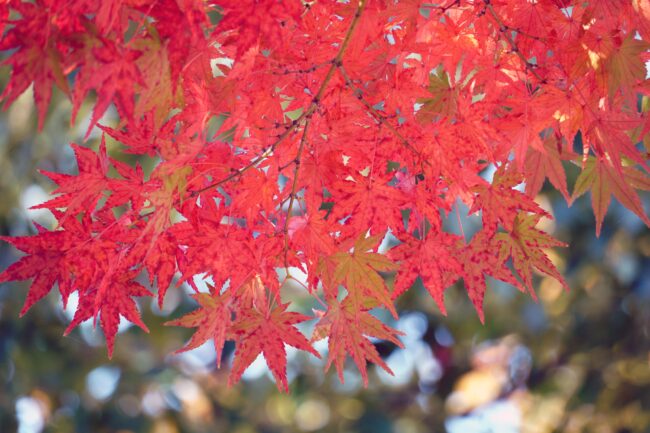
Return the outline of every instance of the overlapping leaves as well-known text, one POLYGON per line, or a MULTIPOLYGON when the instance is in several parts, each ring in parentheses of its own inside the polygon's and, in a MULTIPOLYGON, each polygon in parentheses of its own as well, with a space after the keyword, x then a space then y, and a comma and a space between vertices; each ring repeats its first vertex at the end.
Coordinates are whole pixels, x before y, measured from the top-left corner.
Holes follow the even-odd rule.
POLYGON ((95 141, 73 146, 78 174, 43 173, 56 184, 55 196, 38 207, 52 212, 58 223, 31 236, 1 238, 26 254, 0 274, 0 282, 32 279, 21 315, 56 286, 65 302, 76 291, 80 301, 68 331, 91 318, 104 329, 110 354, 120 320, 125 319, 145 329, 135 298, 149 295, 155 281, 161 306, 168 289, 185 284, 193 290, 198 309, 168 324, 196 329, 183 350, 191 350, 211 339, 220 357, 227 339, 235 342, 231 384, 261 353, 282 390, 288 390, 285 344, 317 354, 296 325, 311 319, 281 300, 285 281, 300 281, 306 296, 322 299, 312 340, 328 337, 328 367, 334 364, 340 375, 349 356, 367 381, 368 362, 389 370, 369 338, 385 339, 399 346, 399 333, 373 315, 376 308, 399 315, 392 302, 420 281, 444 314, 444 291, 461 280, 482 321, 487 275, 534 294, 534 271, 552 277, 567 286, 545 250, 564 245, 539 229, 540 218, 551 216, 533 200, 547 179, 571 202, 590 190, 598 235, 612 196, 650 225, 639 190, 649 190, 647 156, 635 142, 649 142, 646 71, 648 14, 638 13, 638 2, 618 2, 617 14, 605 13, 599 2, 452 2, 446 6, 414 2, 184 1, 163 0, 58 2, 9 0, 0 4, 1 45, 12 74, 0 98, 9 105, 32 85, 40 129, 44 127, 54 86, 70 99, 76 118, 87 118, 86 138, 99 126, 106 134, 94 152, 95 141), (461 202, 480 218, 481 227, 471 236, 445 222, 461 202), (135 155, 155 167, 152 172, 121 161, 123 153, 135 155), (581 169, 570 197, 566 167, 572 161, 581 169), (197 277, 213 282, 210 293, 200 292, 197 277), (114 105, 118 120, 101 119, 114 105), (582 145, 582 157, 577 159, 573 148, 582 145), (303 279, 293 276, 297 268, 308 275, 303 279), (88 113, 84 103, 96 96, 88 113), (394 272, 394 286, 384 279, 394 272))

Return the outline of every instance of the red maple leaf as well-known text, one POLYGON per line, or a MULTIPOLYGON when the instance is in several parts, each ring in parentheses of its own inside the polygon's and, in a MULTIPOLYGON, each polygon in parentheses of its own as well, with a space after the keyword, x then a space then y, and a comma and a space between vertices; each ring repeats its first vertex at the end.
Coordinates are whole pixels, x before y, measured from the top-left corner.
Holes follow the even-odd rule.
POLYGON ((396 277, 392 298, 394 299, 401 295, 415 283, 417 277, 420 277, 424 286, 435 301, 442 313, 446 315, 446 309, 444 303, 444 291, 447 287, 445 275, 460 275, 461 267, 455 255, 455 244, 459 241, 456 236, 445 233, 436 234, 429 232, 423 240, 410 236, 400 245, 390 250, 390 258, 399 263, 399 270, 396 277))
POLYGON ((211 293, 197 293, 192 295, 193 299, 198 302, 199 308, 178 319, 166 322, 165 325, 170 326, 179 326, 189 328, 197 328, 190 340, 183 348, 179 349, 176 353, 184 352, 198 347, 209 340, 213 341, 216 353, 217 366, 220 367, 222 351, 227 338, 232 336, 230 329, 232 325, 232 312, 229 306, 230 297, 229 293, 220 294, 211 286, 211 293))
MULTIPOLYGON (((0 38, 0 50, 17 50, 3 62, 12 65, 11 79, 1 95, 0 100, 6 100, 7 107, 33 83, 34 87, 34 98, 38 112, 38 130, 42 129, 52 93, 52 86, 55 84, 65 92, 70 92, 65 75, 66 64, 64 62, 66 49, 62 41, 64 32, 71 30, 76 26, 72 23, 66 23, 71 28, 61 27, 65 20, 57 21, 41 0, 34 3, 20 2, 11 2, 10 7, 17 10, 20 15, 19 19, 7 21, 13 24, 5 34, 0 38)), ((8 6, 3 2, 3 8, 8 6)))
POLYGON ((279 389, 288 392, 288 386, 286 374, 286 357, 285 344, 310 352, 316 357, 320 357, 304 336, 294 325, 312 318, 299 313, 286 311, 288 304, 281 304, 273 308, 260 311, 258 308, 247 309, 239 312, 236 323, 232 329, 236 337, 236 348, 234 361, 229 380, 229 384, 236 383, 249 365, 256 359, 259 354, 263 355, 277 383, 279 389))
POLYGON ((326 370, 334 363, 339 377, 342 382, 345 360, 349 353, 361 373, 365 386, 368 382, 366 365, 368 361, 373 362, 392 375, 392 371, 384 361, 383 361, 369 337, 377 338, 389 341, 395 344, 399 347, 403 347, 397 336, 404 335, 400 331, 390 328, 368 312, 372 307, 377 305, 375 301, 371 300, 367 302, 365 307, 359 308, 348 297, 340 303, 335 300, 330 302, 327 312, 321 313, 321 317, 313 333, 312 342, 328 337, 329 352, 326 370))
POLYGON ((72 278, 64 263, 67 258, 66 254, 72 247, 76 240, 73 233, 66 231, 48 231, 39 228, 40 233, 35 236, 16 237, 12 238, 3 236, 0 239, 10 243, 28 255, 21 258, 6 269, 0 275, 0 283, 15 280, 24 280, 33 278, 26 300, 20 314, 21 316, 25 314, 33 304, 48 294, 54 285, 58 283, 59 290, 64 299, 73 291, 72 278))
POLYGON ((539 193, 542 188, 544 182, 547 178, 556 189, 561 192, 565 199, 569 200, 569 196, 566 179, 566 176, 562 161, 572 159, 573 153, 566 152, 561 153, 558 147, 557 139, 550 137, 543 141, 544 146, 543 151, 529 147, 525 162, 526 184, 526 192, 529 196, 534 197, 539 193))
MULTIPOLYGON (((461 263, 462 270, 459 276, 463 278, 465 287, 472 302, 482 323, 484 322, 483 301, 486 289, 486 274, 508 283, 516 287, 522 291, 524 290, 519 282, 513 275, 511 271, 506 267, 504 258, 497 253, 499 250, 499 245, 494 238, 492 233, 483 230, 474 235, 470 243, 464 247, 459 252, 459 259, 461 263)), ((449 276, 444 285, 450 284, 458 278, 458 276, 449 276)))
POLYGON ((79 211, 84 210, 92 212, 96 207, 98 202, 103 196, 108 186, 107 172, 110 163, 107 156, 105 140, 102 138, 98 154, 87 148, 75 144, 71 144, 75 152, 79 172, 78 176, 42 171, 41 172, 59 185, 52 193, 60 195, 42 204, 33 207, 35 208, 56 209, 65 208, 65 216, 75 216, 79 211))
POLYGON ((103 275, 99 288, 91 288, 79 291, 79 301, 77 309, 70 324, 66 329, 64 335, 68 334, 77 326, 88 319, 100 317, 100 321, 106 340, 109 358, 112 357, 115 339, 121 316, 148 332, 148 328, 142 321, 133 297, 146 296, 152 296, 151 292, 133 279, 140 271, 120 272, 114 270, 103 275))
POLYGON ((146 87, 145 81, 137 67, 135 60, 140 56, 141 52, 120 45, 106 38, 89 39, 85 60, 86 67, 82 69, 77 77, 73 94, 73 103, 72 120, 74 121, 84 99, 91 90, 95 90, 98 96, 85 137, 87 139, 92 129, 96 125, 111 103, 115 103, 117 109, 125 120, 132 120, 134 111, 134 84, 146 87))
POLYGON ((512 230, 514 220, 520 211, 524 211, 538 213, 546 216, 546 214, 533 199, 527 196, 514 188, 523 181, 523 177, 518 173, 506 171, 506 165, 501 165, 494 174, 494 178, 491 184, 486 184, 474 187, 477 194, 469 213, 473 213, 480 209, 483 211, 483 225, 486 232, 495 233, 499 224, 507 230, 512 230))

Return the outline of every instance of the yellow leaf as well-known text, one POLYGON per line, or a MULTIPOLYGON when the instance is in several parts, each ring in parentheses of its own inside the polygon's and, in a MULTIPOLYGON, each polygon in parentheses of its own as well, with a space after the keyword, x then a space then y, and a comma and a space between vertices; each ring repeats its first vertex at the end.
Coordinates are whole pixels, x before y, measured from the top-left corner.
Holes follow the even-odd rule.
POLYGON ((374 236, 366 238, 362 235, 356 240, 353 252, 337 252, 331 258, 335 266, 333 277, 336 284, 344 284, 354 305, 360 306, 366 296, 375 299, 381 304, 387 307, 396 318, 397 314, 391 300, 390 294, 383 278, 378 272, 392 271, 397 269, 397 265, 390 261, 386 256, 373 252, 367 251, 381 240, 381 236, 374 236))

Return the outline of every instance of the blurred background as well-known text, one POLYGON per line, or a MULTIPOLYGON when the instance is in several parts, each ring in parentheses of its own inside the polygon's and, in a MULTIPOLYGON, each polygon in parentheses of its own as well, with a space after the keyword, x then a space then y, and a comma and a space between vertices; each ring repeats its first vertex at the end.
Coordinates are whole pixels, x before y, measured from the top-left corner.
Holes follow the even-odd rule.
MULTIPOLYGON (((599 239, 595 237, 594 220, 588 195, 569 210, 559 194, 545 189, 538 199, 556 218, 544 221, 544 227, 571 247, 550 252, 573 290, 565 292, 555 280, 537 276, 538 302, 499 281, 491 280, 485 304, 486 325, 481 325, 461 285, 448 289, 446 299, 449 317, 442 316, 424 289, 417 288, 398 300, 399 320, 391 325, 405 332, 403 350, 378 341, 376 345, 395 374, 391 376, 371 366, 369 387, 364 389, 358 372, 351 366, 342 385, 332 370, 323 374, 323 360, 289 351, 290 396, 278 392, 261 357, 248 369, 239 385, 227 388, 228 366, 216 371, 215 354, 211 343, 181 355, 171 354, 187 341, 192 331, 161 326, 196 307, 183 290, 170 290, 162 312, 152 299, 139 305, 152 334, 122 325, 112 361, 108 361, 102 335, 89 320, 67 337, 62 336, 73 311, 63 309, 55 292, 36 305, 22 319, 18 318, 29 282, 0 284, 0 432, 30 433, 53 432, 179 433, 188 432, 270 433, 275 432, 417 433, 424 432, 473 433, 537 433, 564 432, 633 433, 650 431, 650 232, 634 215, 613 202, 599 239)), ((69 127, 70 104, 56 93, 43 132, 36 134, 36 119, 31 92, 26 92, 12 107, 0 114, 0 235, 23 235, 35 232, 30 219, 51 227, 50 214, 27 209, 45 200, 53 186, 37 169, 71 173, 76 169, 69 141, 80 142, 88 121, 69 127)), ((0 266, 2 270, 19 258, 17 252, 4 242, 0 244, 0 266)), ((109 154, 123 160, 118 146, 109 141, 109 154)), ((307 314, 312 306, 307 297, 296 302, 307 314)), ((99 136, 95 133, 86 145, 96 148, 99 136)), ((569 168, 569 185, 578 174, 569 168)), ((650 196, 642 196, 647 210, 650 206, 650 196)), ((472 220, 464 219, 465 230, 471 229, 472 220)), ((320 342, 317 349, 326 351, 326 343, 320 342)))

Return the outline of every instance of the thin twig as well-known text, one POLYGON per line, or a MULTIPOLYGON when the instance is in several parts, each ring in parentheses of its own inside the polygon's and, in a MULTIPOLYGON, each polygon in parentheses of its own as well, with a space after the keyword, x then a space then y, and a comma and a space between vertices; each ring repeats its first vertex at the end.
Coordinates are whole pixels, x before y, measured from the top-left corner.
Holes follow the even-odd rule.
POLYGON ((258 164, 271 155, 277 146, 295 130, 303 116, 301 115, 298 119, 294 120, 288 128, 278 137, 276 141, 261 154, 256 157, 248 164, 232 173, 226 177, 201 189, 192 191, 190 196, 194 197, 206 191, 217 187, 241 175, 258 164))
POLYGON ((508 28, 500 17, 496 12, 489 0, 484 0, 487 10, 493 18, 498 26, 498 30, 504 35, 504 37, 511 47, 511 49, 520 59, 524 64, 527 70, 542 83, 546 83, 546 79, 540 76, 535 69, 535 65, 528 61, 519 49, 511 34, 507 30, 508 28))
POLYGON ((298 181, 298 174, 303 150, 307 141, 307 136, 310 118, 308 118, 305 124, 297 153, 294 162, 295 164, 288 208, 283 227, 284 241, 284 258, 285 268, 288 268, 288 246, 289 248, 288 224, 295 199, 297 191, 296 192, 298 181))
POLYGON ((318 69, 322 67, 330 65, 331 61, 326 62, 314 65, 308 68, 296 69, 291 70, 286 68, 281 68, 281 70, 269 72, 273 75, 279 75, 300 74, 304 74, 314 72, 318 69))
POLYGON ((288 254, 288 225, 296 195, 301 158, 307 139, 307 135, 311 119, 330 82, 334 75, 335 70, 342 65, 343 56, 351 40, 355 29, 360 19, 366 4, 367 0, 360 0, 357 9, 339 49, 338 53, 331 63, 331 65, 316 95, 313 99, 308 109, 303 113, 305 121, 302 135, 296 156, 293 161, 295 165, 294 169, 292 185, 287 213, 285 220, 283 229, 284 239, 284 257, 285 267, 288 268, 287 258, 288 254))
POLYGON ((381 124, 394 134, 395 137, 402 142, 405 147, 413 152, 427 164, 430 165, 430 162, 422 157, 421 153, 391 124, 387 120, 384 116, 375 109, 371 103, 364 98, 362 90, 356 86, 343 66, 342 65, 338 68, 348 87, 352 89, 358 101, 365 106, 369 113, 381 124))
POLYGON ((261 162, 270 156, 278 145, 294 131, 304 119, 309 119, 316 109, 326 90, 328 85, 331 80, 338 65, 342 65, 342 59, 346 49, 350 42, 353 33, 366 6, 367 0, 360 0, 359 5, 356 11, 349 28, 342 42, 336 57, 332 60, 331 65, 323 81, 319 90, 307 109, 296 119, 292 123, 278 138, 274 143, 261 154, 255 158, 247 165, 226 177, 220 180, 198 190, 193 191, 189 196, 194 197, 201 193, 219 186, 241 175, 261 162))

